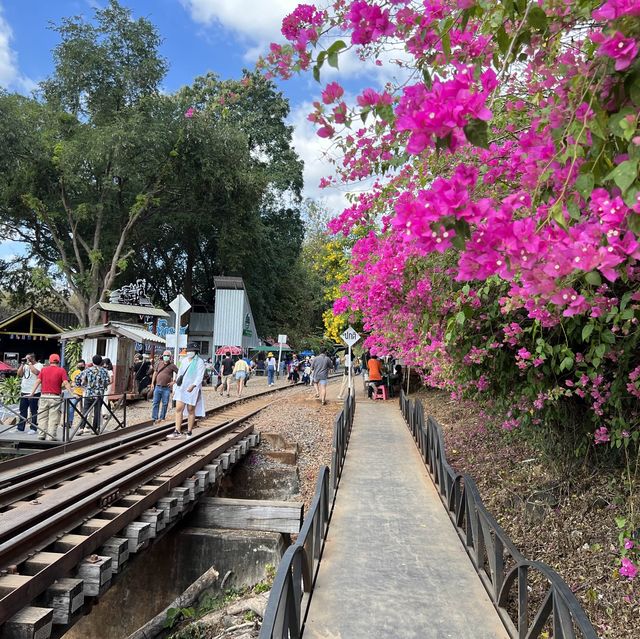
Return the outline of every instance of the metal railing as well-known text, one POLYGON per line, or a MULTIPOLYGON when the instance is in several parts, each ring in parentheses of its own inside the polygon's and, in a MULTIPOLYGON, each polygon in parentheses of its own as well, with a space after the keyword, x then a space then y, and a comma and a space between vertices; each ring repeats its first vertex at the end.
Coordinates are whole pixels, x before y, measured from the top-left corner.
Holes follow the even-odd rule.
POLYGON ((332 462, 330 470, 327 466, 322 467, 319 474, 313 499, 295 543, 287 549, 280 562, 274 581, 266 609, 260 634, 260 639, 300 639, 317 574, 338 485, 340 480, 352 427, 355 408, 355 398, 352 390, 345 400, 341 411, 334 421, 332 462))
MULTIPOLYGON (((103 433, 113 420, 115 430, 126 427, 126 420, 127 406, 125 394, 111 394, 94 397, 60 397, 57 401, 55 407, 48 406, 45 410, 39 407, 34 419, 34 415, 28 412, 27 416, 22 416, 19 411, 2 403, 3 410, 17 418, 17 424, 12 424, 0 429, 0 434, 15 429, 18 425, 22 426, 23 432, 36 431, 43 438, 51 438, 47 428, 42 428, 39 421, 44 414, 53 411, 62 412, 55 421, 62 430, 60 441, 65 442, 71 441, 78 431, 87 429, 98 435, 103 433), (122 408, 122 417, 116 414, 117 408, 122 408)), ((39 395, 37 399, 42 399, 39 395)))
POLYGON ((510 636, 514 639, 534 639, 546 633, 556 639, 597 639, 597 634, 574 594, 558 574, 544 563, 526 560, 483 504, 477 485, 470 476, 456 472, 447 461, 442 430, 436 420, 430 417, 425 421, 424 410, 420 400, 409 400, 403 390, 400 395, 400 408, 451 519, 488 593, 510 636))

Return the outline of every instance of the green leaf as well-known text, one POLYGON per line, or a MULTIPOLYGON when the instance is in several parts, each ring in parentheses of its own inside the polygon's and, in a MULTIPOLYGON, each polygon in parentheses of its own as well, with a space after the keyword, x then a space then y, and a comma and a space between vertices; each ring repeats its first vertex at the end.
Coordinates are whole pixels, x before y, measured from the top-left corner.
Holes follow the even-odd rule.
POLYGON ((467 139, 472 145, 487 149, 489 147, 488 140, 488 126, 487 122, 479 119, 471 119, 464 128, 464 132, 467 139))
POLYGON ((574 361, 572 357, 565 357, 560 364, 560 371, 566 370, 564 369, 570 370, 573 366, 574 361))
POLYGON ((336 40, 327 50, 328 54, 337 53, 346 48, 347 47, 346 43, 342 40, 336 40))
POLYGON ((424 83, 427 88, 431 89, 432 85, 432 79, 428 69, 423 67, 422 71, 423 79, 424 83))
POLYGON ((631 99, 636 106, 640 106, 640 73, 636 73, 636 75, 629 89, 629 94, 631 99))
POLYGON ((603 357, 606 350, 606 345, 604 344, 600 344, 595 348, 595 353, 597 357, 601 358, 603 357))
POLYGON ((528 17, 528 21, 531 26, 539 31, 545 31, 547 28, 547 17, 544 11, 540 6, 534 6, 530 9, 528 17))
POLYGON ((315 66, 314 64, 312 71, 313 77, 316 82, 320 82, 320 67, 316 64, 315 66))
POLYGON ((450 34, 447 30, 447 32, 443 34, 441 39, 443 51, 446 57, 449 58, 451 55, 451 47, 450 34))
POLYGON ((465 323, 466 317, 465 312, 461 311, 457 313, 456 318, 456 323, 461 326, 465 323))
POLYGON ((581 174, 576 181, 576 187, 580 195, 585 199, 587 199, 593 190, 594 186, 594 178, 592 174, 581 174))
POLYGON ((626 160, 620 164, 606 176, 605 180, 613 179, 616 185, 621 189, 624 194, 637 178, 638 176, 638 158, 631 160, 626 160))
POLYGON ((592 271, 585 274, 585 280, 590 284, 594 286, 600 286, 602 283, 602 279, 600 275, 597 271, 592 271))
POLYGON ((580 209, 577 202, 572 198, 567 201, 567 209, 572 220, 580 220, 580 209))
POLYGON ((459 235, 454 235, 451 239, 451 243, 453 247, 461 251, 465 250, 466 243, 465 238, 459 235))
POLYGON ((505 56, 508 51, 511 39, 506 32, 502 24, 497 31, 495 36, 497 41, 500 52, 505 56))
POLYGON ((602 341, 606 343, 611 344, 615 343, 616 339, 614 334, 609 330, 605 329, 606 330, 602 331, 601 336, 602 341))
POLYGON ((590 324, 585 325, 582 330, 582 339, 584 342, 588 341, 592 333, 594 328, 594 324, 588 323, 590 324))
POLYGON ((550 213, 553 220, 564 230, 568 230, 563 208, 561 202, 557 201, 550 209, 550 213))
POLYGON ((329 52, 327 57, 329 65, 337 69, 338 67, 338 53, 336 52, 329 52))

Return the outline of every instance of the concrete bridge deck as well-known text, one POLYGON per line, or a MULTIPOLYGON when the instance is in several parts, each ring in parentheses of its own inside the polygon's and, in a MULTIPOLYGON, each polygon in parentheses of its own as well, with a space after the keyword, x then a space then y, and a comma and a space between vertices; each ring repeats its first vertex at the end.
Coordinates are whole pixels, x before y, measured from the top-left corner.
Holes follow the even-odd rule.
POLYGON ((508 635, 479 579, 427 472, 395 401, 371 401, 359 393, 354 425, 324 552, 304 631, 304 639, 508 639, 508 635))

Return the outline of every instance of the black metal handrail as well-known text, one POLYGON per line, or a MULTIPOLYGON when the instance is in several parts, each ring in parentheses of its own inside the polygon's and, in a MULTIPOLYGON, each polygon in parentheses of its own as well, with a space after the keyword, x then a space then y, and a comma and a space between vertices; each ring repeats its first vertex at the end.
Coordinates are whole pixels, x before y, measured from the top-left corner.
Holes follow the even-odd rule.
POLYGON ((355 397, 351 391, 344 402, 342 410, 336 418, 334 424, 331 469, 324 465, 320 470, 313 499, 295 543, 287 549, 280 562, 274 581, 266 609, 260 634, 260 639, 300 639, 312 591, 315 583, 337 489, 341 475, 352 426, 355 409, 355 397), (308 596, 303 610, 303 597, 308 596))
POLYGON ((400 408, 444 504, 487 591, 510 636, 514 639, 535 639, 548 629, 552 629, 553 639, 597 639, 597 634, 574 594, 560 576, 546 564, 525 559, 492 515, 486 509, 474 480, 468 475, 456 472, 447 461, 443 433, 437 421, 430 416, 425 422, 423 405, 419 400, 409 400, 401 390, 400 408), (532 581, 538 589, 542 586, 541 598, 531 604, 532 581))

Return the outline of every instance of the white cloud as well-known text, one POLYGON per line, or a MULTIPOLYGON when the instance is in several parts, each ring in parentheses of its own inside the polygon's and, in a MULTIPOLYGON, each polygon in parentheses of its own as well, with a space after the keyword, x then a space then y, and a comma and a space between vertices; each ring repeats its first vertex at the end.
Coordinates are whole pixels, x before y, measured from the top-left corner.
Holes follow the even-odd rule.
POLYGON ((25 93, 29 93, 36 88, 36 83, 20 73, 16 53, 11 46, 11 42, 13 38, 13 33, 9 24, 4 18, 1 4, 0 7, 0 86, 8 88, 13 88, 25 93))
POLYGON ((330 186, 322 190, 319 186, 321 178, 335 175, 336 168, 330 161, 332 154, 331 141, 319 137, 316 132, 316 126, 307 120, 307 116, 313 109, 312 103, 307 102, 298 106, 290 115, 289 122, 294 128, 293 137, 293 144, 298 154, 304 160, 304 196, 323 203, 329 212, 334 216, 340 214, 344 208, 351 206, 346 196, 350 193, 357 193, 370 190, 372 180, 366 180, 353 185, 330 186))
POLYGON ((195 22, 208 26, 218 24, 233 31, 259 46, 254 48, 253 54, 269 42, 280 40, 282 36, 280 32, 282 19, 292 11, 299 4, 298 0, 180 0, 195 22))

